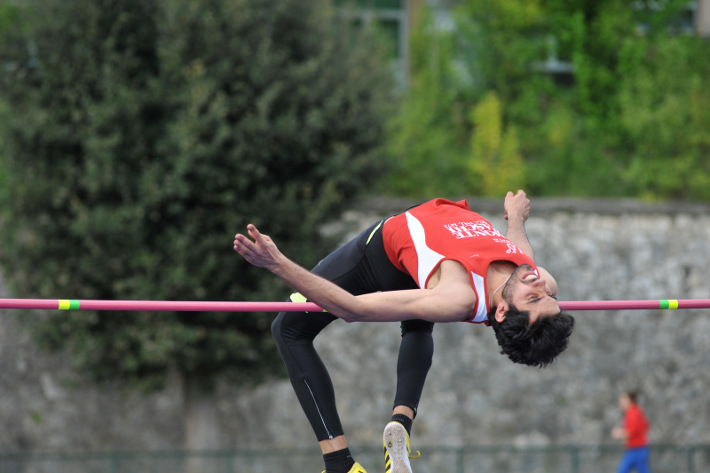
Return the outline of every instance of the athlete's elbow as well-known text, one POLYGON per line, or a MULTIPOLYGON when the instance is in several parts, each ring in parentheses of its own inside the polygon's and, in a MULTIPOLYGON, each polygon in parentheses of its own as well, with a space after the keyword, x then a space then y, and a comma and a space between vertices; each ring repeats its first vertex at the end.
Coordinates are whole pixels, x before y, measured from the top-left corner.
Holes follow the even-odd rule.
POLYGON ((386 311, 381 305, 377 305, 377 301, 373 301, 366 298, 360 298, 356 297, 352 303, 338 316, 347 323, 362 322, 379 322, 389 320, 389 317, 382 317, 386 311))
POLYGON ((336 316, 342 320, 347 323, 361 322, 366 321, 366 312, 362 309, 361 304, 355 303, 351 307, 343 308, 337 311, 336 316))
POLYGON ((362 321, 362 318, 356 314, 348 312, 349 313, 341 313, 341 314, 337 316, 342 320, 347 323, 350 323, 362 321))

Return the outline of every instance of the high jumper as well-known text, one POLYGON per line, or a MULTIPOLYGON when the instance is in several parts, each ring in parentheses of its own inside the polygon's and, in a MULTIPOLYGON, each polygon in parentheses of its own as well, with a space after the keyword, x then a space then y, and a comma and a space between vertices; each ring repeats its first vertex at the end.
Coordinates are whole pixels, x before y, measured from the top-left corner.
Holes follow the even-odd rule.
POLYGON ((270 270, 297 291, 290 299, 295 302, 312 301, 327 312, 280 312, 272 326, 272 331, 296 395, 315 434, 324 457, 325 473, 365 473, 364 468, 352 458, 336 407, 334 389, 327 369, 313 346, 313 340, 329 324, 339 318, 347 322, 400 322, 402 335, 397 364, 397 384, 391 421, 386 425, 383 436, 386 469, 387 473, 411 473, 409 437, 433 354, 432 331, 436 323, 465 322, 492 326, 502 353, 514 362, 541 367, 548 365, 566 348, 574 326, 574 318, 560 308, 557 298, 557 283, 550 273, 535 263, 533 250, 524 231, 530 212, 530 203, 525 191, 506 194, 503 205, 508 228, 504 236, 464 202, 436 199, 379 221, 325 258, 310 272, 282 254, 271 238, 251 224, 247 226, 247 235, 235 234, 234 249, 251 264, 270 270))

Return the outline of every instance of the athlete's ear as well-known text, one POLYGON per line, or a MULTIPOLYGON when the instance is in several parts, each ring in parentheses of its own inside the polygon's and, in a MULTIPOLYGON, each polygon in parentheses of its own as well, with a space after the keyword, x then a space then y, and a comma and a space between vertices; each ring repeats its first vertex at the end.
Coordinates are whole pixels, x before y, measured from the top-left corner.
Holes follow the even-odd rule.
POLYGON ((502 323, 505 319, 506 318, 506 314, 509 308, 507 303, 505 301, 501 301, 496 308, 495 314, 495 318, 498 323, 502 323))

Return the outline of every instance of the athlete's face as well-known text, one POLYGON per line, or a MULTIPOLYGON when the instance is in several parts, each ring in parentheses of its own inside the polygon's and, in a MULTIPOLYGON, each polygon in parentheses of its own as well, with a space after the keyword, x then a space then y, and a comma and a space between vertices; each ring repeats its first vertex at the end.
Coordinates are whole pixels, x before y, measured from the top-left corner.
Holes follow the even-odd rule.
POLYGON ((619 398, 619 405, 622 410, 625 411, 630 407, 633 403, 628 395, 629 394, 622 394, 619 398))
POLYGON ((529 311, 529 322, 532 324, 540 318, 557 314, 561 311, 558 302, 546 280, 542 277, 530 265, 520 265, 514 272, 502 292, 502 296, 505 302, 516 307, 519 311, 529 311))

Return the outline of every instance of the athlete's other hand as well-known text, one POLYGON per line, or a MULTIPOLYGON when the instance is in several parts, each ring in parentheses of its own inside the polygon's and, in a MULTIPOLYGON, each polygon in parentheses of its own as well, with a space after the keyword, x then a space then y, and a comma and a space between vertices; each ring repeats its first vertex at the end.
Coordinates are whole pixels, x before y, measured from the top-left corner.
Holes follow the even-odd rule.
POLYGON ((255 266, 265 268, 273 271, 280 261, 284 257, 270 237, 264 234, 261 234, 253 224, 249 224, 246 229, 251 240, 247 236, 240 234, 236 234, 234 240, 234 250, 240 254, 246 260, 255 266))
POLYGON ((516 194, 511 191, 508 192, 505 198, 504 203, 505 214, 504 218, 507 220, 520 219, 524 222, 528 219, 530 212, 530 201, 523 190, 518 190, 516 194))

